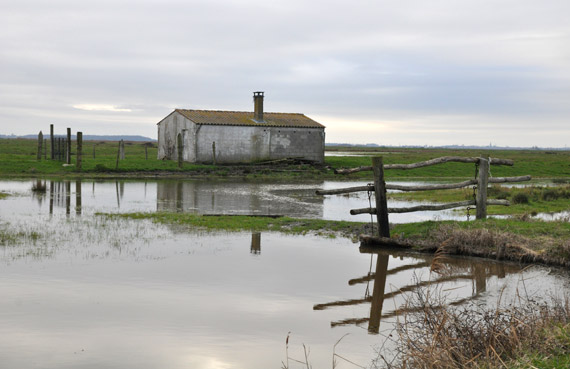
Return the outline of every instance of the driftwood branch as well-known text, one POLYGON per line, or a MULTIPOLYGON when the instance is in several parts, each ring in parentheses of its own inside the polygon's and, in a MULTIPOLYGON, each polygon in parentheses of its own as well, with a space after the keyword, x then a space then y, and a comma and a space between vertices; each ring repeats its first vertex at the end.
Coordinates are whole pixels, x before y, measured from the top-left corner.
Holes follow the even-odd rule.
MULTIPOLYGON (((471 163, 478 163, 481 158, 469 157, 448 156, 444 157, 436 158, 421 162, 408 164, 388 164, 384 165, 384 169, 414 169, 434 165, 450 162, 471 163)), ((349 174, 364 171, 371 171, 373 166, 360 166, 362 167, 347 169, 339 169, 335 170, 335 174, 349 174)), ((510 166, 515 165, 513 161, 509 159, 489 158, 489 163, 492 165, 506 165, 510 166)))
POLYGON ((374 191, 374 185, 370 184, 372 185, 363 186, 359 186, 346 188, 339 189, 323 190, 317 190, 316 193, 318 195, 328 195, 343 194, 356 192, 369 191, 374 191))
MULTIPOLYGON (((462 207, 475 205, 476 204, 474 200, 467 200, 465 201, 441 204, 417 205, 419 206, 396 208, 388 208, 388 213, 404 213, 420 211, 434 211, 443 210, 462 207)), ((359 209, 354 209, 350 210, 350 215, 367 214, 376 214, 376 208, 361 208, 359 209)), ((510 206, 510 203, 506 200, 502 200, 488 199, 486 202, 487 205, 495 205, 510 206)))
POLYGON ((359 238, 363 245, 379 245, 388 247, 405 248, 411 248, 415 245, 407 241, 384 237, 380 237, 367 235, 360 235, 359 238))
POLYGON ((529 175, 525 175, 527 176, 509 177, 490 177, 488 180, 489 183, 498 183, 513 182, 517 182, 530 181, 532 177, 529 175))
MULTIPOLYGON (((462 188, 477 184, 477 180, 472 179, 461 182, 446 184, 422 185, 411 186, 391 184, 386 184, 386 189, 390 190, 409 191, 419 191, 438 190, 455 189, 462 188)), ((364 186, 358 186, 340 189, 322 190, 317 190, 316 195, 329 195, 342 194, 366 191, 374 191, 374 186, 372 184, 364 186)), ((511 177, 490 177, 488 180, 489 183, 496 183, 519 182, 532 180, 530 175, 525 176, 511 177)))

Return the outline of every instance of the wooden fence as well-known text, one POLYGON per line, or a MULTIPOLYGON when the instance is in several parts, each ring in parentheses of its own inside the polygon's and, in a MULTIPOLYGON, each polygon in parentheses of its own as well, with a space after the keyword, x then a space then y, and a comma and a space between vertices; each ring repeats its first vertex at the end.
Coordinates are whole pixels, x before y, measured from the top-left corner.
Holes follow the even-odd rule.
POLYGON ((365 236, 360 239, 365 243, 376 243, 396 246, 395 241, 390 239, 388 213, 403 213, 421 211, 435 211, 463 207, 476 206, 476 219, 485 219, 487 215, 487 205, 500 205, 507 206, 511 204, 506 200, 487 199, 487 188, 490 183, 500 183, 530 181, 531 175, 512 177, 489 177, 489 171, 490 165, 504 165, 511 166, 515 163, 509 159, 461 157, 452 156, 436 158, 422 162, 407 164, 383 164, 383 157, 372 157, 372 166, 337 170, 336 174, 348 174, 363 171, 374 171, 374 184, 362 186, 331 190, 317 190, 318 195, 344 194, 365 191, 375 192, 375 207, 356 209, 349 210, 351 215, 364 214, 377 214, 378 236, 365 236), (446 163, 448 162, 471 163, 476 164, 476 178, 457 183, 413 186, 386 184, 384 180, 384 170, 390 170, 394 169, 407 170, 446 163), (475 185, 476 193, 475 198, 471 200, 449 203, 398 208, 389 208, 387 205, 386 190, 413 191, 440 190, 464 188, 475 185))

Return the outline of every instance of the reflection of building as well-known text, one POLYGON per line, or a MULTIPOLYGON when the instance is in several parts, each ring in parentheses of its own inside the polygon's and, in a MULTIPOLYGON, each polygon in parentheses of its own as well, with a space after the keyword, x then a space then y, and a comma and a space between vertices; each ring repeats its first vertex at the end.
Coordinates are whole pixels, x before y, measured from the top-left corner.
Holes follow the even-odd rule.
MULTIPOLYGON (((385 291, 387 277, 408 270, 415 270, 421 268, 426 268, 430 266, 433 256, 427 255, 416 255, 412 257, 423 259, 421 262, 388 269, 388 261, 390 256, 410 256, 409 254, 380 250, 366 250, 365 253, 377 254, 376 270, 373 274, 371 269, 366 276, 350 280, 348 285, 368 284, 363 298, 337 301, 314 305, 313 310, 322 310, 335 307, 354 306, 367 303, 371 304, 369 317, 361 318, 352 318, 331 322, 331 327, 353 324, 358 325, 368 323, 368 332, 373 333, 379 333, 380 320, 413 311, 405 305, 387 311, 383 308, 385 300, 394 299, 407 293, 416 291, 422 287, 441 285, 445 283, 451 283, 459 281, 471 281, 472 285, 471 294, 452 301, 448 305, 460 305, 475 298, 486 291, 486 280, 492 276, 503 279, 507 272, 512 273, 520 271, 519 267, 511 265, 471 259, 451 258, 445 260, 446 266, 446 273, 433 279, 421 281, 414 281, 404 286, 392 286, 392 290, 388 292, 385 291), (368 285, 370 281, 374 282, 372 295, 370 295, 368 285)), ((389 305, 394 307, 394 302, 389 305)))
POLYGON ((161 181, 157 183, 157 211, 167 211, 190 212, 201 214, 272 215, 283 215, 297 217, 323 217, 323 198, 313 194, 311 198, 298 198, 299 191, 293 188, 289 190, 274 189, 278 186, 272 186, 260 183, 212 181, 161 181))

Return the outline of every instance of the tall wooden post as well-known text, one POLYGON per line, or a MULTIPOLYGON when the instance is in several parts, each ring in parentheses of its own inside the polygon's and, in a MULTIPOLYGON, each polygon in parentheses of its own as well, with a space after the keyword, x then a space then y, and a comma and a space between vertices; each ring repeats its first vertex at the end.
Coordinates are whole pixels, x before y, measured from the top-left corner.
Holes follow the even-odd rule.
POLYGON ((95 146, 96 146, 94 142, 93 147, 93 159, 97 158, 96 157, 96 151, 95 153, 96 149, 95 146))
POLYGON ((120 160, 124 160, 125 158, 125 147, 124 140, 121 139, 119 143, 120 160))
POLYGON ((66 162, 67 164, 71 164, 71 128, 67 128, 67 133, 66 152, 66 162))
POLYGON ((148 160, 148 144, 146 143, 144 144, 145 150, 145 160, 148 160))
POLYGON ((82 139, 82 132, 77 132, 77 153, 76 162, 77 170, 80 171, 81 171, 82 167, 82 148, 83 144, 82 139))
POLYGON ((213 165, 216 165, 216 146, 215 142, 216 141, 212 142, 212 151, 213 161, 213 165))
POLYGON ((47 139, 44 139, 44 146, 43 144, 44 151, 43 156, 44 154, 44 160, 47 160, 47 139))
POLYGON ((119 165, 119 162, 121 154, 121 142, 122 140, 118 142, 118 148, 116 161, 116 165, 115 170, 117 170, 119 165))
POLYGON ((478 180, 476 200, 476 219, 486 219, 487 213, 487 191, 488 183, 489 163, 488 159, 483 158, 479 158, 479 167, 478 180))
POLYGON ((43 135, 42 131, 40 131, 38 135, 38 141, 37 156, 37 160, 40 161, 41 161, 42 155, 43 135))
POLYGON ((390 237, 386 191, 386 187, 384 179, 383 164, 383 158, 381 156, 372 158, 372 163, 374 174, 375 196, 378 231, 380 237, 390 237))
POLYGON ((54 152, 54 145, 55 147, 54 138, 54 125, 52 124, 50 124, 50 143, 51 143, 50 147, 51 151, 50 152, 50 156, 51 160, 53 160, 55 159, 54 152))
POLYGON ((178 167, 181 168, 182 168, 183 164, 183 142, 182 135, 180 132, 177 136, 177 140, 178 158, 178 167))

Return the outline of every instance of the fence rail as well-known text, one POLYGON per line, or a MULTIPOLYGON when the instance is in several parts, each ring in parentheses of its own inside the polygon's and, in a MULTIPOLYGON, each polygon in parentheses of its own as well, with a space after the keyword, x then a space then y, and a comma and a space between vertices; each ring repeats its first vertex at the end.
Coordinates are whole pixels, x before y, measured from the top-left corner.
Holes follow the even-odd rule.
POLYGON ((416 163, 406 164, 388 164, 384 165, 382 157, 372 157, 372 166, 364 166, 356 168, 334 170, 338 174, 349 174, 364 171, 374 171, 374 184, 339 189, 315 191, 319 195, 343 194, 366 191, 375 193, 376 207, 363 208, 350 210, 350 215, 365 214, 377 214, 378 236, 365 236, 360 239, 366 243, 379 243, 394 246, 395 240, 390 240, 388 213, 404 213, 420 211, 436 211, 469 206, 476 206, 476 219, 485 219, 487 215, 487 205, 496 205, 507 206, 511 204, 506 200, 487 199, 487 188, 490 183, 507 183, 528 181, 532 179, 530 175, 511 177, 489 177, 489 165, 502 165, 513 166, 514 162, 508 159, 447 156, 416 163), (477 178, 457 183, 409 186, 390 184, 386 184, 384 180, 384 169, 414 169, 434 165, 442 164, 448 162, 470 163, 478 165, 477 178), (443 190, 465 188, 473 185, 476 192, 473 200, 431 205, 421 205, 410 207, 388 208, 386 197, 386 190, 413 191, 443 190))

